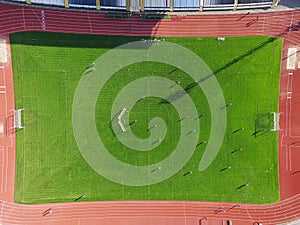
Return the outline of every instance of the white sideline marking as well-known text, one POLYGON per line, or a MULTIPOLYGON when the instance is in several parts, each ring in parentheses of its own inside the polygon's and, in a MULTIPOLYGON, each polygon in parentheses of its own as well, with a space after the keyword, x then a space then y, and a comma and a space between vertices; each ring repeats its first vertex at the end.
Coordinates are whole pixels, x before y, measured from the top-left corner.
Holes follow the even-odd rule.
POLYGON ((296 69, 297 57, 297 48, 288 48, 287 63, 287 69, 294 69, 292 70, 296 69))
POLYGON ((7 62, 7 57, 6 44, 5 40, 1 39, 0 42, 0 62, 5 63, 7 62))
POLYGON ((4 164, 4 147, 1 146, 0 149, 1 154, 0 155, 0 166, 3 166, 4 164))
POLYGON ((4 134, 4 126, 3 122, 0 122, 0 136, 1 138, 4 134))
MULTIPOLYGON (((0 191, 3 192, 4 187, 3 187, 5 182, 4 181, 4 177, 5 177, 4 173, 4 169, 5 167, 3 169, 4 163, 4 158, 5 156, 4 147, 0 146, 0 153, 1 151, 0 158, 0 169, 2 178, 1 179, 1 184, 0 191)), ((7 165, 9 164, 5 164, 7 165)), ((7 167, 9 166, 6 166, 7 167)))

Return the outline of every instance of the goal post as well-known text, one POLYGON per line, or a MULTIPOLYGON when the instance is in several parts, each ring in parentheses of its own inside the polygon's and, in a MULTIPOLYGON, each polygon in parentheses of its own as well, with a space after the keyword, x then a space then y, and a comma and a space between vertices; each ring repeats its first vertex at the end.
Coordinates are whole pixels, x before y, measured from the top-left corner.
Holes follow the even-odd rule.
POLYGON ((23 129, 24 127, 22 123, 22 115, 23 109, 18 109, 14 111, 14 128, 19 129, 23 129))

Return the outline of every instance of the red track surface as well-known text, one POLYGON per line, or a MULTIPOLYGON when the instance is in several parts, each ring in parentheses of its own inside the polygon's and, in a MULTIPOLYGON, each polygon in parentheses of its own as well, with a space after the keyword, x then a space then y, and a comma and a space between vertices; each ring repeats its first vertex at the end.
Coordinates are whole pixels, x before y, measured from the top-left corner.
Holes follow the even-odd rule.
MULTIPOLYGON (((15 163, 15 134, 8 129, 6 137, 0 137, 0 176, 1 180, 0 189, 0 224, 28 224, 32 225, 45 224, 85 225, 108 224, 175 224, 199 225, 204 224, 222 224, 222 220, 231 219, 234 224, 251 224, 258 222, 265 224, 276 224, 300 218, 300 119, 297 115, 300 108, 300 90, 296 90, 300 83, 300 71, 286 71, 286 65, 287 47, 300 45, 300 26, 297 26, 300 21, 300 11, 293 11, 273 13, 263 13, 244 15, 239 14, 233 15, 172 16, 171 20, 165 20, 159 21, 140 19, 136 16, 130 19, 110 19, 99 13, 86 13, 46 10, 0 4, 0 36, 8 41, 8 34, 20 31, 45 31, 96 34, 147 36, 209 36, 264 35, 279 36, 285 38, 282 59, 280 97, 279 112, 281 112, 281 118, 279 136, 279 171, 280 177, 281 199, 279 203, 264 205, 242 204, 240 209, 231 203, 189 202, 185 201, 135 201, 72 203, 45 205, 22 205, 13 203, 15 163), (49 207, 53 208, 53 213, 43 217, 41 213, 49 207), (225 207, 225 212, 214 213, 220 207, 225 207), (288 98, 287 92, 292 91, 292 98, 288 98), (206 221, 203 217, 208 217, 206 221)), ((5 86, 5 92, 0 94, 0 118, 7 123, 7 127, 11 127, 12 120, 11 112, 14 108, 13 80, 11 62, 0 64, 0 86, 5 86)))

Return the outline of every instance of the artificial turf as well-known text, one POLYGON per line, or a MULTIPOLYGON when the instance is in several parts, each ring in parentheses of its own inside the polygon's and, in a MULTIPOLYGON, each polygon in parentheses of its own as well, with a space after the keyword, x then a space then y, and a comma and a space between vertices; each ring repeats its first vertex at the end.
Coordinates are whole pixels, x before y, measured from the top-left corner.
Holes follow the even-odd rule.
MULTIPOLYGON (((198 146, 189 162, 176 174, 163 182, 148 186, 133 187, 114 183, 101 176, 92 169, 83 158, 77 146, 72 130, 72 105, 76 88, 87 67, 101 55, 115 46, 142 39, 138 37, 96 36, 30 32, 10 34, 11 42, 16 108, 24 108, 23 121, 25 129, 17 131, 17 154, 15 196, 15 201, 19 203, 28 203, 63 202, 72 201, 84 194, 80 201, 113 200, 147 200, 151 199, 168 200, 222 201, 256 203, 271 203, 279 200, 277 141, 277 132, 265 132, 258 135, 253 135, 263 119, 268 124, 269 112, 278 112, 280 61, 282 40, 268 37, 228 37, 222 43, 214 38, 165 38, 166 41, 173 42, 189 49, 201 57, 214 73, 222 89, 226 102, 234 104, 227 109, 227 128, 222 147, 213 163, 203 172, 198 172, 198 165, 205 148, 205 144, 198 146), (237 188, 246 183, 252 184, 248 187, 237 188), (183 177, 188 170, 194 172, 183 177), (236 132, 240 127, 245 130, 236 132)), ((174 107, 170 104, 159 104, 162 99, 153 96, 145 101, 137 102, 130 112, 130 120, 139 120, 130 127, 137 137, 142 139, 149 137, 148 124, 150 119, 157 116, 163 118, 168 128, 166 136, 158 147, 149 152, 137 152, 122 145, 116 138, 110 126, 112 102, 124 85, 138 78, 148 76, 160 76, 180 83, 183 88, 194 81, 183 71, 167 64, 152 62, 142 62, 125 67, 112 76, 102 89, 97 101, 95 119, 99 136, 110 153, 120 161, 137 166, 152 164, 160 161, 171 154, 178 141, 180 133, 180 119, 174 107)), ((204 94, 198 86, 189 92, 199 114, 206 114, 197 121, 201 127, 199 142, 209 140, 211 124, 210 110, 204 94)))

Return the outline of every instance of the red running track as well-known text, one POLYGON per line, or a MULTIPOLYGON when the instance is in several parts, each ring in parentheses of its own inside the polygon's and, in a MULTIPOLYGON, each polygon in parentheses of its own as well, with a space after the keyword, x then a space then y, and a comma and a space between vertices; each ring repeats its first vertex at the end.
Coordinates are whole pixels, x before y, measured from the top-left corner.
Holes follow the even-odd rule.
MULTIPOLYGON (((220 224, 227 219, 231 219, 234 224, 241 224, 245 225, 257 222, 264 224, 276 224, 294 220, 300 217, 300 120, 297 115, 300 108, 300 91, 296 89, 300 84, 300 70, 292 71, 286 70, 287 47, 300 45, 300 11, 291 11, 271 13, 243 14, 180 16, 172 16, 170 20, 151 20, 141 19, 136 15, 128 19, 110 19, 99 13, 85 13, 66 11, 58 11, 0 4, 0 36, 8 41, 8 34, 20 31, 42 31, 93 34, 144 36, 227 36, 270 35, 284 38, 284 47, 282 53, 282 61, 279 112, 281 112, 281 118, 279 136, 279 166, 281 197, 281 202, 266 205, 242 204, 238 207, 231 203, 192 202, 184 201, 129 201, 70 203, 39 205, 23 205, 13 203, 15 158, 15 138, 14 133, 7 129, 7 135, 0 138, 0 175, 1 179, 0 190, 0 224, 24 224, 37 225, 44 224, 87 225, 101 224, 105 225, 118 224, 175 224, 197 225, 204 224, 220 224), (42 217, 43 211, 51 207, 54 212, 42 217), (221 207, 225 208, 218 213, 214 213, 221 207)), ((11 112, 14 108, 13 81, 10 52, 8 52, 9 62, 0 64, 0 86, 4 86, 0 95, 0 117, 9 127, 12 123, 11 112)))

